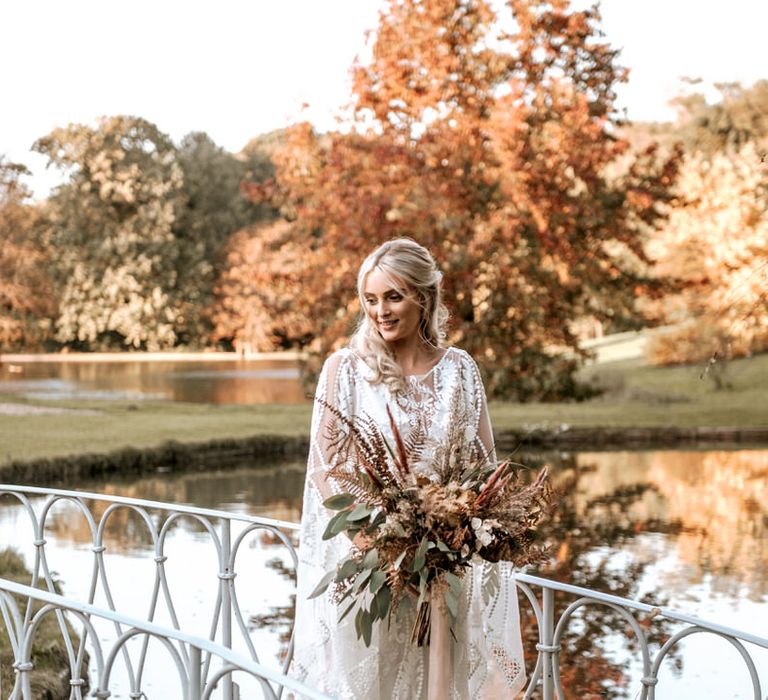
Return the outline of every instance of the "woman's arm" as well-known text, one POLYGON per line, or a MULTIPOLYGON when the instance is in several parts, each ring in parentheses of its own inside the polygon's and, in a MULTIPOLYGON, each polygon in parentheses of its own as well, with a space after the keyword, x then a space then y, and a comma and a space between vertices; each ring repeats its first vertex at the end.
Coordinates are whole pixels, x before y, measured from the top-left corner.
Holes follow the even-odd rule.
POLYGON ((337 447, 332 439, 331 430, 336 421, 334 414, 327 406, 333 406, 344 415, 352 418, 355 414, 355 376, 352 356, 349 352, 339 351, 330 356, 326 361, 321 372, 316 391, 312 419, 310 445, 307 470, 308 474, 323 500, 333 495, 334 489, 326 478, 327 471, 335 464, 338 457, 337 447))

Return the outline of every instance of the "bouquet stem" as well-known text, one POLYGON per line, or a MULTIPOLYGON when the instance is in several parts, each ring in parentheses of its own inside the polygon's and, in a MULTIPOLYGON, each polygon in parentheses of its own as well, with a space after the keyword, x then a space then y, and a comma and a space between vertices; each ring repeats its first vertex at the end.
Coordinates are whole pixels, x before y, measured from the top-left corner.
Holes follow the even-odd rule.
POLYGON ((449 612, 444 599, 444 586, 433 584, 431 593, 429 622, 430 626, 429 637, 428 694, 428 700, 444 700, 450 697, 451 665, 450 624, 449 612))

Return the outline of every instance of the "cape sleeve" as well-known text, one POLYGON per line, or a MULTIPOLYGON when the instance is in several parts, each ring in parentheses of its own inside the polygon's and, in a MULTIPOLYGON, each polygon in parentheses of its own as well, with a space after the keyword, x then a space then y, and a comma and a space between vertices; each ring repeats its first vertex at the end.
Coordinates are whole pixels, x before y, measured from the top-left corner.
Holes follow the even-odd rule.
MULTIPOLYGON (((467 642, 458 652, 467 666, 473 670, 468 679, 468 696, 484 700, 513 697, 525 686, 526 680, 517 594, 513 568, 509 562, 488 563, 479 561, 474 564, 466 583, 465 614, 463 621, 467 642), (474 649, 477 655, 474 660, 469 658, 469 649, 474 649)), ((484 385, 477 365, 472 357, 465 353, 464 379, 467 408, 476 418, 473 438, 475 447, 484 458, 492 462, 496 462, 496 452, 484 385)))
POLYGON ((338 461, 339 457, 331 436, 331 429, 335 428, 343 431, 344 426, 340 424, 328 406, 332 406, 344 416, 351 418, 355 416, 355 373, 351 351, 343 350, 334 353, 325 362, 320 375, 316 391, 311 425, 310 444, 307 467, 307 477, 318 491, 322 502, 336 491, 326 478, 327 471, 338 461))
POLYGON ((468 398, 468 409, 476 415, 474 440, 476 448, 483 458, 490 462, 496 462, 496 454, 492 426, 488 409, 486 393, 480 372, 477 364, 469 354, 465 353, 465 374, 466 390, 468 398))

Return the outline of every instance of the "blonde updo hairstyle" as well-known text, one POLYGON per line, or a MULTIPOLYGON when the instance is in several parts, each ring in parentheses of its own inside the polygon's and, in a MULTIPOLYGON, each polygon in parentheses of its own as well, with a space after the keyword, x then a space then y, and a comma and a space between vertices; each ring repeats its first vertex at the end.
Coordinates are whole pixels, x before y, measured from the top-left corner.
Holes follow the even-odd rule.
POLYGON ((350 346, 366 363, 373 371, 372 383, 385 383, 395 393, 405 388, 405 379, 392 351, 367 313, 364 294, 366 278, 376 267, 389 277, 392 285, 397 291, 417 304, 421 309, 421 318, 418 330, 422 342, 436 348, 444 347, 446 334, 445 329, 449 314, 442 301, 442 275, 428 250, 408 237, 388 241, 371 253, 362 264, 358 273, 357 286, 362 312, 358 327, 350 341, 350 346))

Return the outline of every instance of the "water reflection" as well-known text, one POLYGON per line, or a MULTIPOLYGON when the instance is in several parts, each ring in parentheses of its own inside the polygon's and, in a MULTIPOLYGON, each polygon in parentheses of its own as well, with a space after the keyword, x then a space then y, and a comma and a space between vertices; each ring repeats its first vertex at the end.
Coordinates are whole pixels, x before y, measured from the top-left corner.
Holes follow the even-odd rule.
POLYGON ((677 557, 688 573, 684 581, 676 576, 665 582, 665 588, 675 595, 684 594, 691 584, 701 583, 708 575, 715 592, 732 595, 747 595, 754 601, 765 600, 768 587, 768 451, 674 451, 635 453, 581 453, 575 461, 581 472, 576 506, 583 511, 602 494, 635 485, 651 486, 619 515, 639 533, 651 522, 650 531, 674 524, 678 530, 674 543, 677 557))
POLYGON ((122 360, 106 362, 38 362, 13 365, 0 365, 0 392, 17 393, 27 397, 48 400, 77 398, 91 400, 109 399, 138 400, 152 398, 162 398, 177 401, 230 404, 277 403, 299 403, 307 400, 298 380, 298 370, 294 361, 281 360, 181 361, 138 361, 122 360))
MULTIPOLYGON (((668 606, 760 634, 754 615, 768 604, 768 450, 734 451, 668 451, 517 455, 519 460, 532 466, 549 463, 560 495, 558 507, 544 533, 553 546, 551 562, 535 573, 622 596, 668 606)), ((300 517, 304 464, 291 463, 264 470, 250 467, 182 474, 154 474, 137 479, 78 484, 81 489, 154 500, 188 504, 295 521, 300 517)), ((620 698, 636 696, 640 676, 636 644, 625 635, 626 623, 605 609, 587 608, 572 622, 563 650, 563 683, 579 698, 620 698)), ((291 587, 284 559, 275 558, 273 544, 261 536, 249 545, 262 568, 267 562, 279 594, 267 605, 249 607, 251 629, 284 649, 292 618, 291 587)), ((667 664, 669 676, 677 667, 686 671, 670 697, 731 697, 747 697, 730 688, 727 668, 712 680, 706 659, 718 652, 707 646, 699 654, 679 653, 667 664), (700 671, 703 679, 701 687, 690 684, 700 671)), ((89 545, 92 536, 86 522, 69 507, 57 506, 46 535, 59 551, 57 569, 62 571, 67 593, 76 594, 77 567, 67 569, 66 552, 89 545)), ((105 538, 113 559, 149 556, 147 527, 126 509, 119 509, 109 520, 105 538)), ((20 514, 5 504, 0 511, 0 529, 6 541, 31 542, 34 536, 19 532, 20 514)), ((200 540, 199 524, 187 519, 175 531, 176 546, 200 540)), ((528 646, 535 649, 535 627, 523 605, 528 646)), ((652 641, 660 643, 668 628, 654 621, 652 641)), ((105 505, 97 503, 92 506, 98 519, 105 505)), ((34 556, 32 544, 25 544, 25 556, 34 556)), ((759 670, 767 680, 767 658, 759 670)), ((188 588, 193 577, 179 579, 188 588)))

